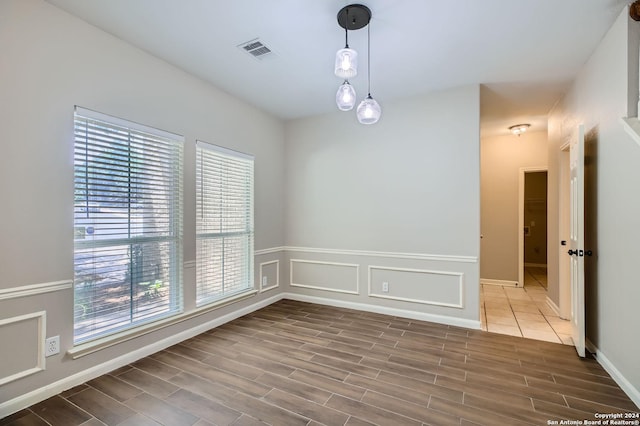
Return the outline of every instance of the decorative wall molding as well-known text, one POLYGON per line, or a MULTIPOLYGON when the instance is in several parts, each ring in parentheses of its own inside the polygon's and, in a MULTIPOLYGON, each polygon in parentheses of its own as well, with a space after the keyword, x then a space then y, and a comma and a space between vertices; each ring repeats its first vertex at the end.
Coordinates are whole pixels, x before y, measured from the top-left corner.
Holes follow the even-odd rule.
POLYGON ((464 273, 460 272, 441 271, 392 267, 368 265, 368 296, 373 297, 392 300, 430 305, 450 307, 462 309, 464 308, 464 273), (372 288, 372 270, 381 270, 418 273, 428 275, 445 275, 458 277, 458 303, 449 303, 432 300, 409 298, 394 296, 389 294, 373 293, 372 288))
POLYGON ((275 289, 275 288, 279 287, 280 283, 280 260, 271 260, 273 261, 263 262, 259 264, 259 281, 260 293, 275 289), (262 282, 264 274, 263 273, 263 268, 274 263, 276 266, 276 280, 275 284, 266 287, 262 287, 262 282))
POLYGON ((480 284, 485 285, 494 285, 499 286, 514 287, 518 287, 519 285, 517 281, 498 280, 494 279, 485 279, 481 278, 480 280, 480 284))
MULTIPOLYGON (((38 327, 37 335, 35 337, 38 350, 36 361, 36 365, 25 370, 16 372, 15 373, 5 377, 0 377, 0 386, 16 380, 36 373, 45 370, 45 352, 44 347, 46 336, 46 311, 40 311, 32 313, 0 320, 0 327, 19 322, 37 319, 38 327)), ((5 348, 10 347, 10 342, 5 342, 5 348)), ((0 418, 3 418, 2 412, 0 409, 0 418)), ((25 340, 29 336, 24 336, 25 340)))
POLYGON ((359 295, 359 265, 355 264, 332 262, 297 259, 290 259, 290 286, 295 287, 319 290, 345 294, 352 294, 359 295), (295 283, 293 278, 294 274, 294 264, 311 264, 331 266, 346 267, 355 268, 355 290, 347 290, 308 284, 300 283, 295 283))
POLYGON ((253 253, 257 256, 281 252, 288 252, 311 253, 337 255, 362 256, 371 257, 397 258, 402 259, 452 262, 467 263, 478 263, 478 257, 476 256, 438 255, 434 254, 393 252, 372 251, 362 250, 338 249, 317 248, 292 246, 280 246, 265 249, 257 250, 253 253))
POLYGON ((73 280, 62 280, 64 281, 59 281, 36 284, 23 286, 4 289, 0 289, 0 300, 3 300, 16 298, 37 295, 52 292, 70 289, 73 287, 73 280))
POLYGON ((598 362, 637 406, 640 407, 640 389, 637 388, 627 379, 624 376, 605 355, 603 352, 588 339, 586 339, 586 346, 589 351, 594 354, 595 357, 598 362))
POLYGON ((283 246, 278 246, 280 247, 275 247, 258 250, 254 250, 254 256, 259 256, 276 253, 283 252, 287 249, 283 246))
POLYGON ((416 253, 386 252, 359 250, 350 250, 334 249, 316 248, 302 247, 286 246, 282 248, 285 251, 311 253, 338 255, 363 256, 373 257, 396 258, 414 260, 441 261, 448 262, 471 263, 477 263, 479 259, 475 256, 464 256, 440 255, 416 253))

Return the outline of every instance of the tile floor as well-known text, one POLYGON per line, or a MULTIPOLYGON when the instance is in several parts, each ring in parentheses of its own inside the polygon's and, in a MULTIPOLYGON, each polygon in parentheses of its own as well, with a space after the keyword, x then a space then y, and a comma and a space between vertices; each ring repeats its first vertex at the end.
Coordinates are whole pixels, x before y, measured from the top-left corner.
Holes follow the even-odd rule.
POLYGON ((570 322, 562 319, 549 307, 546 301, 547 294, 546 287, 546 270, 542 268, 526 268, 524 288, 506 287, 491 285, 481 285, 481 320, 483 330, 491 332, 572 345, 570 322))

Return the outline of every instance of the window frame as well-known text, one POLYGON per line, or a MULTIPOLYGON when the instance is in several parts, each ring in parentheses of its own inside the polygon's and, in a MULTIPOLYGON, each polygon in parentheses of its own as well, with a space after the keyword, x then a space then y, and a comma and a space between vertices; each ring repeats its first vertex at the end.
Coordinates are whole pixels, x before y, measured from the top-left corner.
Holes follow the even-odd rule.
MULTIPOLYGON (((196 306, 201 307, 220 302, 248 292, 255 292, 254 263, 254 248, 255 228, 254 224, 255 176, 255 159, 253 155, 197 140, 196 145, 196 306), (235 162, 242 163, 245 167, 234 169, 231 173, 246 173, 248 192, 242 194, 245 198, 245 230, 230 232, 202 232, 204 209, 205 209, 203 188, 204 186, 205 152, 221 161, 235 162), (211 285, 204 280, 210 276, 211 272, 208 268, 215 268, 214 260, 206 258, 201 251, 201 242, 206 239, 222 238, 224 247, 224 239, 243 236, 247 237, 245 255, 243 259, 246 264, 242 274, 244 282, 237 284, 239 288, 227 292, 225 288, 224 272, 222 274, 221 290, 217 292, 208 291, 205 287, 211 285)), ((223 254, 220 260, 223 264, 218 266, 224 271, 227 260, 223 254)), ((222 198, 223 194, 216 194, 222 198)), ((221 227, 229 225, 225 223, 221 227)), ((211 163, 206 165, 211 167, 211 163)), ((206 213, 211 214, 211 210, 206 213)))
MULTIPOLYGON (((74 110, 74 302, 74 328, 73 337, 74 345, 80 345, 134 329, 181 314, 184 308, 183 291, 183 242, 184 200, 183 195, 184 167, 184 137, 176 134, 77 106, 74 110), (115 128, 129 133, 128 159, 129 175, 136 166, 132 164, 137 161, 143 174, 156 167, 168 173, 168 178, 159 181, 169 185, 162 194, 167 202, 158 204, 167 209, 166 235, 147 235, 154 232, 159 233, 163 231, 145 231, 148 218, 142 214, 141 224, 133 225, 131 212, 127 218, 109 219, 116 222, 127 223, 128 236, 111 238, 106 234, 89 240, 81 238, 89 227, 82 225, 78 218, 78 195, 84 185, 87 219, 91 218, 91 206, 89 190, 89 165, 93 165, 105 175, 104 182, 93 178, 102 188, 110 188, 109 183, 116 179, 115 166, 107 161, 99 166, 95 166, 98 160, 85 155, 84 164, 77 158, 84 145, 85 154, 89 152, 89 146, 98 148, 98 136, 87 136, 91 121, 96 126, 104 125, 106 146, 118 139, 115 128), (91 257, 94 266, 99 263, 99 251, 109 247, 128 247, 129 271, 133 268, 133 246, 142 247, 144 244, 167 244, 168 260, 164 262, 164 249, 159 247, 163 254, 152 253, 161 259, 157 267, 167 269, 168 280, 166 310, 149 316, 135 319, 133 306, 138 306, 132 275, 122 281, 123 287, 129 286, 131 313, 128 321, 122 321, 111 327, 88 327, 92 330, 83 334, 78 334, 78 304, 80 289, 78 253, 84 250, 93 250, 91 257), (161 150, 160 143, 166 144, 167 159, 159 160, 160 155, 152 155, 146 151, 161 150), (131 144, 135 133, 138 151, 134 160, 131 144), (84 181, 79 177, 79 171, 86 174, 84 181), (132 235, 131 228, 137 231, 138 235, 132 235), (79 133, 79 129, 85 129, 85 135, 79 133), (147 161, 151 157, 155 161, 147 161), (114 171, 113 176, 108 173, 114 171)), ((140 186, 157 184, 158 179, 147 176, 146 180, 141 179, 140 186)), ((128 192, 120 196, 131 204, 133 195, 130 182, 128 192)), ((100 311, 94 318, 95 323, 105 322, 105 315, 100 311)), ((100 298, 91 299, 92 306, 99 302, 100 298)), ((112 212, 108 212, 104 217, 117 216, 112 212)), ((92 220, 104 219, 97 214, 92 220)), ((125 257, 117 258, 126 265, 125 257)), ((155 197, 151 209, 155 213, 155 197)), ((100 189, 107 192, 111 189, 100 189)), ((99 204, 96 209, 102 208, 99 204)))

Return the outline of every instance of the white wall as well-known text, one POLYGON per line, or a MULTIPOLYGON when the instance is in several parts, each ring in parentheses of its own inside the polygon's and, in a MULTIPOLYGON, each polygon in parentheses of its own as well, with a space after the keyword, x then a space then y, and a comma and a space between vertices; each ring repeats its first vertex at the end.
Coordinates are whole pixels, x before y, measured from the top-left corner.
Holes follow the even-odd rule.
POLYGON ((290 258, 325 262, 325 267, 314 267, 315 274, 326 278, 311 279, 311 267, 306 266, 302 275, 300 262, 294 262, 294 272, 306 277, 310 286, 290 288, 302 294, 369 305, 381 305, 411 311, 478 321, 479 184, 479 86, 469 86, 384 105, 380 123, 370 126, 359 125, 353 112, 340 112, 288 122, 286 126, 286 245, 309 250, 289 250, 290 258), (445 307, 440 304, 452 304, 459 294, 459 280, 457 273, 462 273, 462 308, 445 307), (352 269, 351 276, 331 263, 347 263, 352 269), (380 287, 385 279, 391 284, 389 294, 383 294, 380 287), (417 269, 417 281, 410 280, 405 269, 417 269), (386 275, 371 265, 396 269, 386 275), (368 292, 386 297, 368 297, 368 292), (418 254, 419 259, 404 254, 418 254), (437 274, 433 271, 443 271, 449 274, 437 274))
MULTIPOLYGON (((180 134, 185 135, 184 262, 195 261, 195 138, 255 154, 255 204, 256 250, 283 246, 284 123, 165 63, 40 0, 3 0, 0 4, 0 138, 2 146, 0 157, 0 290, 8 290, 11 296, 30 285, 73 280, 73 107, 78 105, 180 134)), ((46 335, 61 335, 61 354, 47 359, 45 371, 0 386, 0 410, 3 402, 151 344, 237 311, 272 295, 268 293, 76 360, 70 360, 64 353, 72 346, 73 324, 73 297, 70 288, 42 294, 0 299, 0 320, 38 311, 46 311, 46 335)), ((195 270, 192 263, 184 272, 185 306, 187 311, 193 308, 195 270)), ((32 354, 15 353, 17 347, 5 342, 0 346, 0 360, 29 358, 32 354)), ((280 252, 256 257, 256 270, 260 262, 281 258, 280 252)), ((22 326, 13 324, 0 336, 21 332, 22 326)), ((38 349, 36 335, 23 337, 33 343, 26 350, 38 349)))
POLYGON ((485 137, 481 141, 481 232, 483 236, 481 243, 481 254, 480 275, 482 279, 515 282, 519 281, 518 266, 519 222, 519 174, 521 168, 547 167, 547 132, 526 132, 519 137, 513 135, 485 137))
MULTIPOLYGON (((635 114, 637 98, 639 24, 629 20, 626 8, 605 37, 579 74, 570 91, 550 114, 550 138, 549 153, 550 163, 549 184, 551 189, 559 186, 558 172, 560 161, 559 149, 579 123, 585 123, 589 156, 586 160, 589 178, 594 184, 586 190, 587 204, 593 205, 586 213, 586 221, 595 225, 586 229, 586 239, 593 244, 594 257, 586 258, 587 338, 599 349, 599 358, 610 370, 636 402, 640 405, 640 372, 638 357, 640 350, 638 304, 640 300, 640 290, 637 265, 637 243, 640 239, 640 199, 637 195, 640 182, 640 148, 623 129, 619 118, 635 114)), ((565 256, 556 249, 549 251, 549 258, 556 264, 549 271, 550 297, 557 297, 558 279, 558 256, 565 256)), ((559 239, 557 217, 550 228, 550 241, 559 239)), ((550 193, 550 210, 558 207, 558 193, 550 193)))

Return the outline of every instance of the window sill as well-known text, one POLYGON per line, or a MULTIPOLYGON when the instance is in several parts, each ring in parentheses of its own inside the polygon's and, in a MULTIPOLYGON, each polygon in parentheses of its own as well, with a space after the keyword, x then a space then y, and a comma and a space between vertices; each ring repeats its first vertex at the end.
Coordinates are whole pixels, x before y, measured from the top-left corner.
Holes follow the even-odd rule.
POLYGON ((249 298, 257 294, 257 290, 253 289, 225 299, 197 308, 189 312, 179 314, 160 320, 146 324, 111 335, 88 342, 77 345, 67 351, 67 354, 73 359, 77 359, 123 342, 131 340, 144 335, 161 329, 196 317, 212 311, 249 298))

